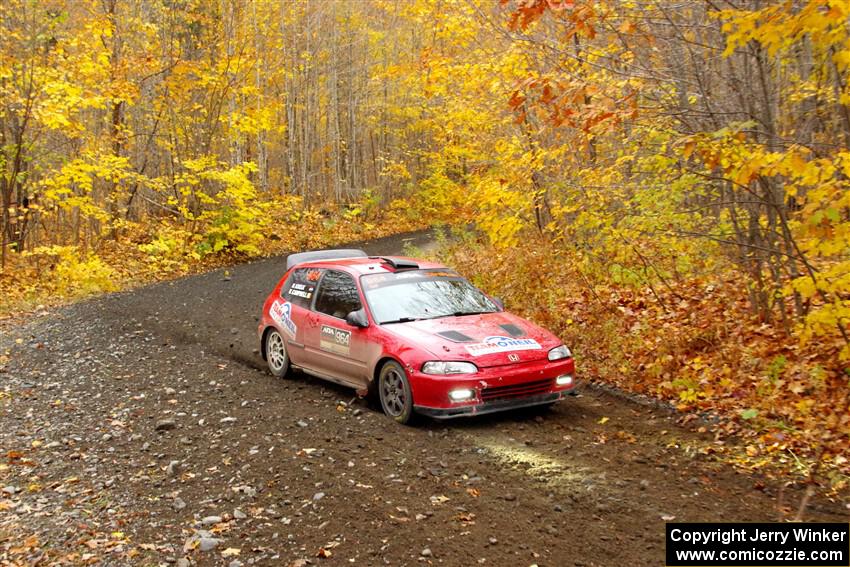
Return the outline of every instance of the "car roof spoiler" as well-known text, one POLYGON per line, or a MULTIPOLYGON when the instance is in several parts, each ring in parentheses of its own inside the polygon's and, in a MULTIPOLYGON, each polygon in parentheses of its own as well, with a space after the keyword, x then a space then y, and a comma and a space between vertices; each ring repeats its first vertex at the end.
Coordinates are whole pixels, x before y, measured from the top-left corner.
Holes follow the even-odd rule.
POLYGON ((286 263, 286 271, 297 265, 308 262, 349 258, 364 258, 368 256, 363 250, 357 249, 331 249, 327 250, 323 250, 298 253, 287 256, 286 263))

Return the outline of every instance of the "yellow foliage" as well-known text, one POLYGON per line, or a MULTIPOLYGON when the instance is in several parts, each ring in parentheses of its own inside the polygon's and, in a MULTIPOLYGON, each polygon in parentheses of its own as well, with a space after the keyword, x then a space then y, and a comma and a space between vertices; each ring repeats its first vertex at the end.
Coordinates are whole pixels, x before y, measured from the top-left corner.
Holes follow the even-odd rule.
POLYGON ((100 258, 96 255, 90 254, 83 256, 75 246, 43 246, 26 253, 27 257, 36 257, 44 259, 51 263, 50 268, 53 272, 52 280, 55 293, 62 298, 80 297, 103 292, 113 291, 117 289, 114 270, 100 258))

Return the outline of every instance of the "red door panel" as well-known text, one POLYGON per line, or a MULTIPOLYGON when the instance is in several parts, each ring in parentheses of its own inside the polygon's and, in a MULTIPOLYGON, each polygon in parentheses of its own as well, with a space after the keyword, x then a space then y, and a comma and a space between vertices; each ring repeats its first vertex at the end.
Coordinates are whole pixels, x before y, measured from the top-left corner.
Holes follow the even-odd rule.
POLYGON ((311 328, 311 333, 315 333, 315 339, 310 341, 308 348, 309 355, 319 371, 342 378, 359 386, 363 386, 366 382, 367 371, 366 367, 367 335, 363 329, 349 325, 345 321, 320 313, 316 313, 316 326, 311 328))

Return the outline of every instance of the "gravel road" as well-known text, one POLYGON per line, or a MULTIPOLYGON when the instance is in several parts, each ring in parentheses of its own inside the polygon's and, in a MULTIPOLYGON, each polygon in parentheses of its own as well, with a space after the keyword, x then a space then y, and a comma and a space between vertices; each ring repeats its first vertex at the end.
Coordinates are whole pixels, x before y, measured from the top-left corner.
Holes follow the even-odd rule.
MULTIPOLYGON (((663 565, 665 521, 775 521, 800 500, 799 491, 781 490, 777 482, 736 472, 712 456, 713 438, 678 424, 680 416, 590 387, 551 410, 525 411, 450 422, 427 421, 415 428, 397 426, 346 389, 304 376, 282 382, 265 373, 257 351, 256 324, 261 302, 283 272, 284 259, 274 258, 213 272, 107 296, 39 314, 0 331, 0 439, 3 453, 0 477, 0 563, 47 564, 58 561, 111 565, 428 565, 467 566, 663 565)), ((427 247, 431 237, 425 232, 362 243, 368 253, 399 254, 405 241, 427 247)), ((848 521, 846 505, 817 500, 808 510, 808 520, 848 521)))

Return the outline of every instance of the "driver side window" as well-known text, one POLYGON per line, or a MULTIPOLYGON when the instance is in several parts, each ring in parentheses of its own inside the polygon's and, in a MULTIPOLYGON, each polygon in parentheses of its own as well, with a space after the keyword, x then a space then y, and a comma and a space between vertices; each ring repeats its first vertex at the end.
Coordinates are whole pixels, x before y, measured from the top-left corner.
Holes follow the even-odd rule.
POLYGON ((344 320, 348 313, 361 309, 361 304, 359 294, 355 281, 351 276, 345 273, 329 269, 324 275, 320 282, 314 310, 344 320))

